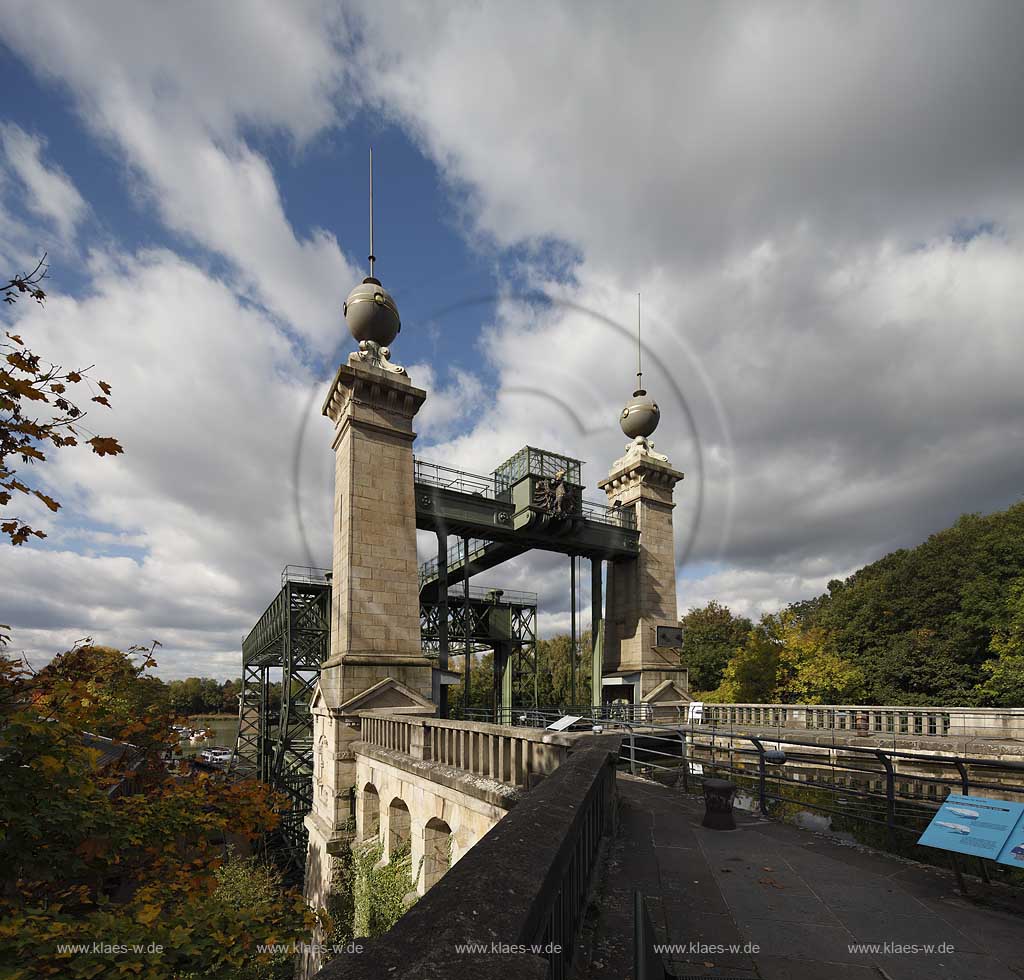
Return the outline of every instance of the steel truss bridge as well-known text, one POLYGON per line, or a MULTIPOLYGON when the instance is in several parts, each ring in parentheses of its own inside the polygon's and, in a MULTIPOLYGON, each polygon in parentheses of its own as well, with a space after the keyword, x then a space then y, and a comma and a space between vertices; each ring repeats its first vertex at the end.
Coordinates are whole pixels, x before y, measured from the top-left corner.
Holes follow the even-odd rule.
MULTIPOLYGON (((451 655, 464 655, 467 702, 473 654, 494 650, 493 710, 537 706, 537 594, 471 586, 471 577, 533 549, 561 553, 571 558, 572 650, 576 648, 576 559, 583 556, 592 564, 593 623, 602 621, 601 562, 636 558, 639 538, 633 513, 582 500, 581 461, 527 446, 486 477, 419 460, 413 465, 417 528, 437 534, 439 555, 420 566, 421 643, 425 654, 435 660, 443 683, 451 655), (449 536, 459 539, 449 548, 449 536)), ((322 662, 329 656, 331 609, 330 570, 286 565, 279 592, 243 642, 239 727, 231 771, 234 779, 257 778, 285 794, 290 802, 280 824, 280 841, 293 868, 303 868, 307 837, 302 819, 312 809, 313 743, 311 703, 322 662), (271 684, 279 678, 281 685, 280 709, 271 706, 271 684)), ((600 630, 594 630, 594 669, 600 678, 600 630)), ((447 715, 447 686, 439 687, 440 713, 447 715)), ((575 701, 575 658, 571 667, 575 701)))

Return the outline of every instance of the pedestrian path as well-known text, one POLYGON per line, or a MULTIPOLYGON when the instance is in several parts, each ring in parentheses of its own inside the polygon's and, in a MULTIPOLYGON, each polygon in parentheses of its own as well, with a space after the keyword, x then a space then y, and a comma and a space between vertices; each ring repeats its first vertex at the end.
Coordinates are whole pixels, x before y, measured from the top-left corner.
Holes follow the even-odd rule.
POLYGON ((762 980, 1024 980, 1024 905, 1015 913, 1016 898, 1004 888, 973 885, 971 900, 962 898, 952 875, 752 815, 737 813, 737 831, 711 831, 700 826, 703 802, 675 788, 620 775, 621 826, 612 848, 588 933, 590 949, 579 969, 580 980, 621 980, 632 977, 634 887, 647 896, 656 941, 676 947, 664 960, 677 977, 758 978, 762 980))

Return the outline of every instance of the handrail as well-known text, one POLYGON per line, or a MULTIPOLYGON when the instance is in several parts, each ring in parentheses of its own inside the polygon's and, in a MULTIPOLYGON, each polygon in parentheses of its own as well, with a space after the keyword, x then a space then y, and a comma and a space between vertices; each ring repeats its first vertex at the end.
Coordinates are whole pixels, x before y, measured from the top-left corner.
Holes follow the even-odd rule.
POLYGON ((627 529, 636 529, 635 511, 631 508, 614 507, 606 504, 589 501, 584 499, 581 503, 581 514, 584 519, 627 529))
MULTIPOLYGON (((419 579, 421 587, 427 582, 438 578, 439 558, 435 557, 428 559, 419 566, 419 579)), ((447 568, 449 572, 457 570, 463 563, 463 542, 460 538, 456 543, 449 547, 447 553, 447 568)), ((487 540, 474 538, 469 540, 469 546, 467 550, 470 561, 484 553, 487 547, 495 543, 487 540)))
POLYGON ((426 461, 414 456, 414 482, 458 492, 481 496, 491 499, 495 498, 495 484, 493 476, 481 475, 426 461))

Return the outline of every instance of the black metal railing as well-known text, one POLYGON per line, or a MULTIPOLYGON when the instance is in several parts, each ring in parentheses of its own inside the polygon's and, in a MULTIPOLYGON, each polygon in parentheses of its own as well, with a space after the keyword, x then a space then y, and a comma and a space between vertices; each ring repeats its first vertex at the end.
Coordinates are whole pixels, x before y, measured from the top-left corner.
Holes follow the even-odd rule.
POLYGON ((283 586, 288 582, 295 582, 311 584, 327 583, 327 576, 331 574, 331 569, 293 565, 288 564, 283 568, 281 576, 281 585, 283 586))
MULTIPOLYGON (((438 579, 439 557, 435 556, 422 563, 419 567, 419 580, 421 587, 427 582, 438 579)), ((460 539, 447 550, 447 568, 450 573, 463 565, 464 557, 463 541, 460 539)), ((468 550, 469 562, 481 556, 492 543, 486 539, 469 539, 468 550)))
POLYGON ((631 530, 636 528, 636 521, 635 510, 631 507, 627 508, 611 506, 601 503, 584 500, 581 503, 581 514, 584 519, 631 530))
POLYGON ((414 458, 414 482, 457 492, 476 495, 494 499, 495 495, 495 484, 493 476, 487 476, 473 473, 414 458))
MULTIPOLYGON (((787 808, 823 814, 842 824, 877 830, 876 845, 921 859, 924 855, 913 846, 949 792, 968 796, 990 794, 1024 803, 1024 761, 952 755, 851 744, 743 732, 706 725, 687 726, 611 717, 607 711, 588 714, 579 709, 513 709, 510 724, 546 726, 559 715, 572 714, 580 717, 571 730, 598 729, 622 734, 619 765, 632 774, 659 779, 669 776, 686 792, 698 792, 705 776, 730 775, 759 811, 768 817, 786 813, 787 808)), ((981 876, 987 879, 995 865, 978 860, 981 876)))

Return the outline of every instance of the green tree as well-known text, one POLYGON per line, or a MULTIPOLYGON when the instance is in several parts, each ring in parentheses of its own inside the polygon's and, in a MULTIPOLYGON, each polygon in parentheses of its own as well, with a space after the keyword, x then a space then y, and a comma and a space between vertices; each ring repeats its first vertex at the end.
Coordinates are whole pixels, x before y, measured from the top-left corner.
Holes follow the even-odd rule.
POLYGON ((697 692, 711 691, 720 685, 726 665, 735 652, 745 641, 754 624, 746 617, 734 616, 727 607, 713 600, 703 608, 691 608, 680 621, 683 633, 683 644, 680 658, 681 664, 688 669, 690 689, 697 692))
POLYGON ((835 650, 835 637, 822 627, 804 625, 798 612, 788 608, 776 616, 779 651, 779 659, 773 701, 784 703, 849 703, 858 701, 862 694, 863 673, 858 666, 842 658, 835 650))
POLYGON ((977 698, 980 704, 1002 707, 1024 707, 1024 576, 1012 582, 1007 592, 1003 622, 993 633, 989 650, 996 656, 982 664, 983 678, 977 689, 977 698))
MULTIPOLYGON (((964 515, 952 527, 933 535, 916 548, 892 552, 841 582, 830 583, 829 592, 814 601, 806 622, 825 629, 834 637, 836 654, 864 671, 863 700, 877 704, 962 704, 996 695, 982 692, 993 671, 984 666, 997 653, 992 641, 1008 632, 1012 613, 1007 600, 1014 582, 1024 575, 1024 501, 1004 511, 984 516, 964 515)), ((1012 662, 998 670, 1012 677, 1012 662)))
POLYGON ((719 687, 707 696, 706 700, 721 702, 756 703, 767 703, 773 700, 778 679, 782 646, 780 623, 774 615, 766 614, 748 634, 745 642, 735 653, 725 667, 719 687))

